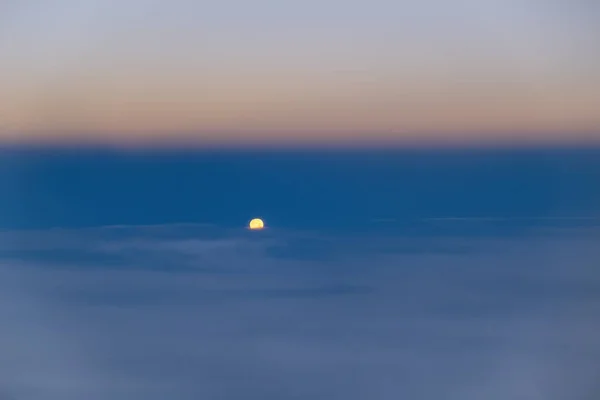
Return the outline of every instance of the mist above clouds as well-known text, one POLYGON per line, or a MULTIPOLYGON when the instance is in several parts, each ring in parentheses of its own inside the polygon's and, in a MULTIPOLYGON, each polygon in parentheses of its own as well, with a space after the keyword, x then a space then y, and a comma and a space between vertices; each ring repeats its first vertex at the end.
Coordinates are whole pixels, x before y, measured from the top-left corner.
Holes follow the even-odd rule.
POLYGON ((204 228, 166 226, 6 233, 0 253, 0 399, 150 399, 179 398, 272 399, 305 398, 380 399, 416 398, 423 399, 597 399, 600 364, 600 275, 596 266, 600 255, 596 233, 485 238, 376 236, 343 237, 294 232, 252 235, 204 228))

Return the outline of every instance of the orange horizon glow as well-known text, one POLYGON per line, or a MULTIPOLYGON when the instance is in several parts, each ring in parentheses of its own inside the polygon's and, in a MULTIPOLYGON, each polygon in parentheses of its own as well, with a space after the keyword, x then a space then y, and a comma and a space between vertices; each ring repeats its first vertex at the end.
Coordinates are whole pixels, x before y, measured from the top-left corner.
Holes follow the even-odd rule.
POLYGON ((312 0, 286 7, 267 2, 251 6, 238 0, 233 8, 217 4, 205 8, 185 1, 146 3, 135 0, 122 6, 108 7, 106 2, 77 3, 71 0, 59 0, 51 7, 15 6, 13 17, 0 31, 0 143, 92 143, 128 147, 187 143, 200 146, 219 144, 309 144, 387 142, 400 144, 423 143, 560 143, 600 141, 600 64, 595 37, 600 37, 599 27, 582 17, 597 10, 580 10, 581 14, 569 14, 559 5, 544 7, 534 0, 491 0, 484 6, 480 1, 440 2, 434 9, 418 2, 391 2, 383 0, 352 4, 334 0, 322 4, 312 0))

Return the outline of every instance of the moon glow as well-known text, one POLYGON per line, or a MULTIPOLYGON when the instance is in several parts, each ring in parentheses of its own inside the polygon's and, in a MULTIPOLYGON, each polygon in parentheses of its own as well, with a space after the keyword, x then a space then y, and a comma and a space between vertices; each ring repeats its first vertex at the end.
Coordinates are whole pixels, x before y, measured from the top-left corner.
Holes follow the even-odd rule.
POLYGON ((260 230, 264 228, 264 223, 261 219, 257 218, 253 219, 252 219, 249 224, 249 229, 254 230, 260 230))

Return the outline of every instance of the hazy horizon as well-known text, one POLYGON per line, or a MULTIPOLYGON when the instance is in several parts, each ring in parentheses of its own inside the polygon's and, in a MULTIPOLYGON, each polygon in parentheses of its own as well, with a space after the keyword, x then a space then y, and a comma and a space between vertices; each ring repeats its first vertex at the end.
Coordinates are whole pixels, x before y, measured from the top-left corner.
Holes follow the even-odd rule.
POLYGON ((199 400, 402 400, 598 400, 600 396, 600 268, 600 0, 563 0, 214 0, 0 0, 0 400, 199 400), (267 228, 253 231, 248 224, 260 217, 267 228))

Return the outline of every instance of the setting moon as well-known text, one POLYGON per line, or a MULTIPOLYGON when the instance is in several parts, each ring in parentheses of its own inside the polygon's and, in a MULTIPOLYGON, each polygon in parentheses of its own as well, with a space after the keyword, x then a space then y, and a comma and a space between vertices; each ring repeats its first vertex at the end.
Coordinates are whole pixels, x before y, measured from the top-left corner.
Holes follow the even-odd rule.
POLYGON ((263 220, 259 218, 254 218, 256 219, 252 219, 249 223, 249 229, 254 230, 260 230, 264 228, 264 224, 263 220))

